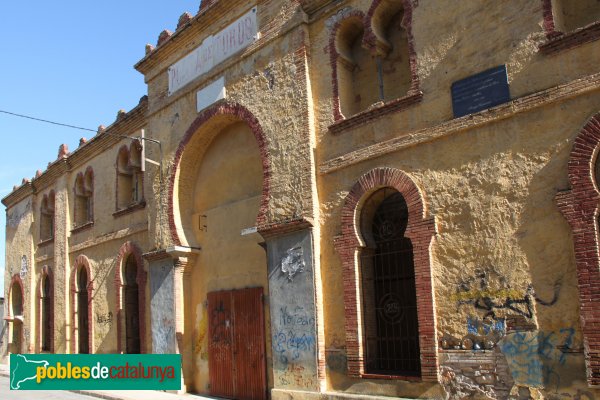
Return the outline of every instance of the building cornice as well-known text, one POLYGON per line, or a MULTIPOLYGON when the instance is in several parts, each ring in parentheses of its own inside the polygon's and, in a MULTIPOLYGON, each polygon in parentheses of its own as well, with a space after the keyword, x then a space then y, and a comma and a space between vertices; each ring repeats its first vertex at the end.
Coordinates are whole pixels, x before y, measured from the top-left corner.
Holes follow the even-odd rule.
MULTIPOLYGON (((223 21, 222 17, 227 15, 234 10, 239 10, 240 6, 249 2, 246 0, 233 0, 231 1, 218 1, 209 7, 202 9, 193 17, 187 22, 179 26, 176 31, 163 41, 159 41, 156 47, 151 50, 138 62, 133 66, 136 70, 145 75, 146 75, 161 63, 169 59, 176 53, 181 51, 182 45, 193 41, 197 38, 207 36, 216 32, 220 29, 223 21)), ((258 0, 254 3, 258 5, 262 1, 258 0)), ((244 12, 247 10, 242 10, 240 14, 244 12)))

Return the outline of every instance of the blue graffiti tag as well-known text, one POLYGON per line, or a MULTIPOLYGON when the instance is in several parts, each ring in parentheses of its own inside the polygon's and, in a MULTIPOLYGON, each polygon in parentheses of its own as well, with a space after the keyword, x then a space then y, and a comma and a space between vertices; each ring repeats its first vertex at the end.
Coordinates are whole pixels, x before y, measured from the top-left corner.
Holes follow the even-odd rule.
POLYGON ((513 377, 516 383, 524 384, 539 388, 547 386, 553 380, 558 386, 560 382, 560 374, 555 370, 559 366, 563 366, 566 362, 566 354, 562 351, 571 349, 573 345, 573 339, 575 332, 573 328, 562 328, 558 333, 541 331, 531 332, 518 332, 508 335, 500 344, 501 351, 505 354, 513 377))
POLYGON ((279 356, 280 361, 286 365, 288 361, 288 355, 291 356, 292 361, 300 358, 303 353, 308 352, 314 352, 316 341, 314 336, 306 333, 299 333, 289 330, 291 331, 281 331, 276 334, 275 339, 275 351, 279 356))

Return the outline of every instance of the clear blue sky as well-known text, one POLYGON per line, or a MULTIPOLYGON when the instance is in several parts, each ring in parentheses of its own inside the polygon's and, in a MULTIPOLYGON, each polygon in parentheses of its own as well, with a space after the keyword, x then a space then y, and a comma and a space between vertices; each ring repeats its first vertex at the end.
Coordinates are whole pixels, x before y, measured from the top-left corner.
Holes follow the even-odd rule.
MULTIPOLYGON (((152 0, 98 1, 64 0, 59 2, 5 1, 0 2, 0 110, 8 111, 93 129, 101 125, 108 126, 113 122, 119 109, 131 110, 147 90, 142 75, 133 69, 133 65, 145 55, 145 43, 156 44, 159 33, 164 29, 175 30, 179 16, 186 11, 196 15, 200 4, 200 0, 178 0, 162 1, 152 0)), ((65 142, 71 150, 76 148, 81 137, 91 137, 94 133, 75 130, 22 119, 0 113, 0 133, 2 152, 0 159, 0 197, 5 197, 24 177, 33 178, 37 169, 44 170, 48 162, 56 159, 59 145, 65 142)), ((5 239, 5 210, 0 213, 0 288, 4 288, 5 239)))

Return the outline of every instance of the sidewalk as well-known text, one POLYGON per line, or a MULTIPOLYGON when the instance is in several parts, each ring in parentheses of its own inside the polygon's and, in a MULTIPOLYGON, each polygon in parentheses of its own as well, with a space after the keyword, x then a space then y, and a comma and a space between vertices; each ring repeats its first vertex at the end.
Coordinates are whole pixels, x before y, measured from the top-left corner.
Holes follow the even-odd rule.
MULTIPOLYGON (((177 400, 215 400, 216 398, 190 394, 186 394, 178 395, 159 391, 147 390, 115 391, 92 391, 83 390, 79 391, 72 391, 72 392, 108 400, 177 400)), ((0 364, 0 376, 9 377, 10 375, 10 371, 8 365, 4 364, 0 364)))

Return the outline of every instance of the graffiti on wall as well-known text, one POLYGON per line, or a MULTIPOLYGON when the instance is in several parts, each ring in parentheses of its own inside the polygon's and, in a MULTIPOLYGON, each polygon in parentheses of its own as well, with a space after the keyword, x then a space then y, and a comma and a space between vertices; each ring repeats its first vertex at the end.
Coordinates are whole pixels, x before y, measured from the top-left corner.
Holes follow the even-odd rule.
POLYGON ((334 337, 329 346, 325 349, 326 357, 326 363, 328 370, 343 373, 347 370, 347 357, 346 348, 342 340, 336 337, 334 337))
POLYGON ((315 387, 318 383, 317 375, 313 373, 307 373, 304 367, 300 364, 293 363, 289 364, 285 371, 281 374, 278 377, 279 384, 283 386, 288 386, 292 385, 296 387, 301 388, 310 389, 315 387))
POLYGON ((541 298, 536 293, 531 283, 523 290, 518 290, 510 287, 508 280, 493 267, 476 269, 474 275, 459 282, 456 292, 452 295, 452 299, 456 301, 458 308, 469 306, 475 310, 484 314, 484 318, 500 318, 496 313, 501 312, 506 315, 520 315, 528 319, 533 318, 533 302, 546 306, 552 306, 558 301, 562 285, 562 276, 554 283, 552 297, 548 299, 541 298))
POLYGON ((272 239, 267 244, 269 263, 269 280, 271 324, 271 340, 273 359, 273 374, 275 386, 288 389, 315 390, 318 386, 317 339, 312 249, 312 236, 310 231, 300 231, 292 234, 272 239))
POLYGON ((501 351, 505 355, 513 378, 516 384, 540 388, 560 385, 560 375, 557 370, 561 366, 565 365, 568 353, 574 348, 574 340, 575 330, 571 328, 563 328, 555 332, 534 331, 530 332, 517 332, 509 334, 499 342, 501 351))

